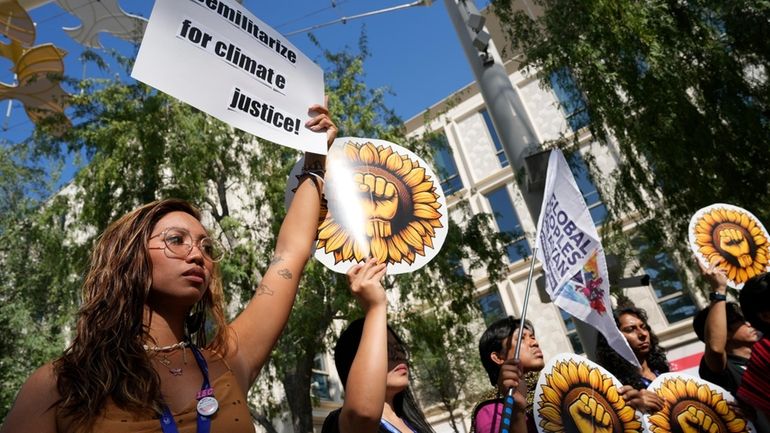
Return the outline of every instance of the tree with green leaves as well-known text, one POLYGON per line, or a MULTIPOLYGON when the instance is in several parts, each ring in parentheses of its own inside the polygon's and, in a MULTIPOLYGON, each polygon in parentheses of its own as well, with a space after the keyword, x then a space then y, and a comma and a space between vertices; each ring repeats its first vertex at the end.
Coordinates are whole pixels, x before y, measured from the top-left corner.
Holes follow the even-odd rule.
POLYGON ((493 0, 494 9, 513 43, 513 50, 524 53, 525 65, 535 68, 542 77, 554 77, 568 92, 585 101, 591 135, 600 142, 616 141, 622 162, 613 175, 614 188, 604 191, 615 217, 632 214, 651 222, 640 227, 654 252, 662 247, 685 249, 687 244, 686 230, 691 215, 700 208, 719 201, 750 209, 761 221, 770 221, 770 197, 765 179, 770 173, 770 82, 767 75, 770 64, 770 39, 768 33, 770 2, 742 0, 727 2, 712 0, 596 1, 534 0, 544 11, 538 18, 516 10, 515 1, 493 0))
MULTIPOLYGON (((3 266, 2 296, 10 301, 0 313, 12 318, 6 324, 24 330, 12 344, 25 344, 42 349, 35 359, 46 360, 62 350, 78 304, 78 290, 88 254, 96 236, 114 219, 145 202, 174 196, 196 203, 210 218, 205 223, 230 250, 222 265, 229 314, 235 315, 253 293, 267 267, 283 215, 286 178, 300 153, 238 131, 170 97, 133 81, 90 79, 74 83, 82 89, 69 100, 73 127, 60 136, 40 127, 27 144, 50 160, 61 160, 69 154, 86 154, 87 160, 65 192, 31 204, 12 221, 3 219, 0 234, 8 237, 2 254, 3 266), (29 233, 20 231, 26 224, 39 235, 32 246, 29 233), (23 261, 24 252, 37 250, 41 252, 23 261), (29 284, 12 287, 25 275, 29 284), (34 333, 34 338, 47 339, 38 343, 25 335, 34 333)), ((307 266, 291 319, 255 391, 260 395, 251 413, 270 431, 270 420, 288 408, 295 432, 312 430, 312 404, 311 386, 313 359, 334 340, 333 320, 354 318, 357 311, 343 275, 334 274, 313 260, 307 266), (282 389, 276 395, 273 380, 280 382, 282 389)), ((443 307, 441 332, 462 326, 476 317, 472 279, 467 275, 458 276, 452 284, 443 284, 444 276, 462 260, 470 269, 485 268, 492 277, 501 275, 504 256, 499 238, 489 227, 487 215, 467 215, 461 226, 452 222, 444 251, 419 273, 395 279, 402 299, 416 300, 415 309, 403 310, 398 318, 406 324, 416 314, 430 314, 431 307, 443 307)), ((431 154, 427 141, 405 140, 400 120, 384 105, 384 89, 369 90, 363 82, 363 64, 368 54, 363 37, 357 54, 323 52, 330 108, 340 129, 340 134, 384 139, 405 144, 421 155, 431 154)), ((17 377, 7 388, 13 393, 31 370, 29 361, 9 358, 7 370, 17 377)), ((414 344, 434 337, 415 332, 414 344)), ((11 395, 4 396, 5 407, 9 407, 11 395)), ((118 59, 128 69, 131 60, 118 59)), ((87 58, 105 66, 95 55, 87 58)))

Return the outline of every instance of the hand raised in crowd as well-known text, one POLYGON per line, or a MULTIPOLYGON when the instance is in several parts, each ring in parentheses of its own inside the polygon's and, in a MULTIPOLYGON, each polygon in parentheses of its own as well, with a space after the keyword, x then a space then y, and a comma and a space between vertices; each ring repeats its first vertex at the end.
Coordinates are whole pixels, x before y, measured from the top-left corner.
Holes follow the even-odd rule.
POLYGON ((311 106, 308 111, 315 115, 304 124, 312 131, 317 132, 323 131, 325 128, 327 135, 327 148, 331 146, 337 136, 338 129, 333 121, 331 120, 328 108, 328 97, 326 97, 324 106, 317 104, 311 106))
POLYGON ((658 395, 651 391, 647 390, 638 390, 629 385, 625 385, 619 389, 619 393, 629 406, 646 413, 651 413, 659 411, 663 408, 663 400, 658 395))
POLYGON ((387 300, 384 289, 380 281, 385 274, 388 266, 384 263, 378 264, 376 258, 370 258, 363 264, 358 264, 349 269, 347 274, 351 291, 358 300, 362 308, 367 311, 376 306, 382 306, 387 304, 387 300))
POLYGON ((704 267, 698 260, 698 264, 704 277, 709 283, 711 286, 712 291, 724 294, 726 292, 727 284, 728 280, 726 274, 722 269, 715 265, 710 265, 708 268, 704 267))

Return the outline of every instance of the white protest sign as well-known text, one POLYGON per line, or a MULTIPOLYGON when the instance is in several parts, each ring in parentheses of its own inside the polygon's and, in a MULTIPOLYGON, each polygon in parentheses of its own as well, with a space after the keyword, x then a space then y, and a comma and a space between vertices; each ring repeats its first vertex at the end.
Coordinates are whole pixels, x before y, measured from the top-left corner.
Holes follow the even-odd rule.
POLYGON ((235 127, 276 143, 301 150, 322 154, 326 153, 326 134, 313 132, 303 125, 309 119, 308 106, 324 103, 323 71, 279 33, 265 24, 234 0, 156 0, 132 73, 132 77, 179 99, 235 127))

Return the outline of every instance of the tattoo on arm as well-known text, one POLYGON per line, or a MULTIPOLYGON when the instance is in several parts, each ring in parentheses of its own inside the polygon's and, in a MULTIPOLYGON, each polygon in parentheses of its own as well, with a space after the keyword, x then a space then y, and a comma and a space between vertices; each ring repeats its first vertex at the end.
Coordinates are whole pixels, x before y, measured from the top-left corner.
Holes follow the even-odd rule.
POLYGON ((283 261, 282 257, 278 256, 274 256, 270 263, 270 267, 271 266, 280 262, 283 261))
POLYGON ((275 292, 263 283, 260 283, 256 290, 256 296, 259 296, 264 294, 272 296, 275 292))
POLYGON ((287 269, 285 268, 278 271, 278 274, 285 279, 289 280, 292 279, 292 273, 287 269))

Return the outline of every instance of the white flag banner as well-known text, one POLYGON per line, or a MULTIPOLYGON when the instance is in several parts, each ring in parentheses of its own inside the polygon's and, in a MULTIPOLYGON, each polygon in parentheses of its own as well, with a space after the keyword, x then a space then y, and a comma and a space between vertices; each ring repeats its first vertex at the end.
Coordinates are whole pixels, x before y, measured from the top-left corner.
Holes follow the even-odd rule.
POLYGON ((602 333, 612 348, 632 364, 639 366, 638 360, 616 325, 612 314, 609 293, 609 281, 604 252, 595 225, 566 160, 560 150, 554 148, 550 155, 543 202, 539 219, 536 242, 537 248, 536 255, 543 265, 547 290, 553 302, 560 308, 574 317, 592 326, 602 333))

